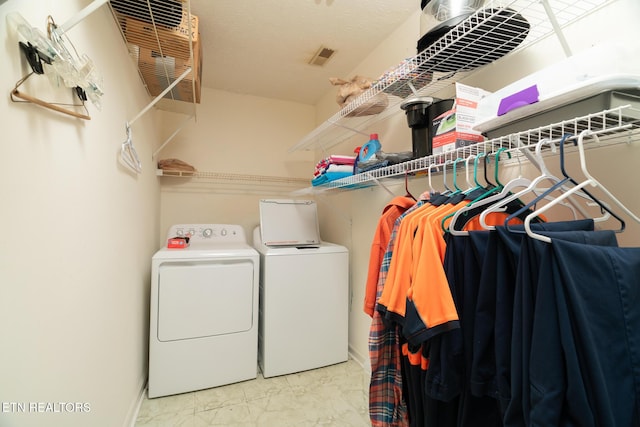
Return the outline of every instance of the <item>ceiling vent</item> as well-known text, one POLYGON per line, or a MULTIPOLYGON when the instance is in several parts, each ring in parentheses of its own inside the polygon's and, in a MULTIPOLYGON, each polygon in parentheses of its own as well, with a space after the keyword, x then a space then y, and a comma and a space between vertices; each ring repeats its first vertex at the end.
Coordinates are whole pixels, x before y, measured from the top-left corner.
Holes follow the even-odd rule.
POLYGON ((321 46, 311 59, 308 63, 312 65, 322 66, 335 54, 335 50, 321 46))

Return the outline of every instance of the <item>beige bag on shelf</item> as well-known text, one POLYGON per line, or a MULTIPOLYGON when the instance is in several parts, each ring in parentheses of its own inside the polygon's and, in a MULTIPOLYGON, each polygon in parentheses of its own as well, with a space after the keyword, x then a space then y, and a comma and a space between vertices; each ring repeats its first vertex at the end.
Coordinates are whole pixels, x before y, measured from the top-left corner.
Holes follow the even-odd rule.
POLYGON ((181 160, 173 158, 168 159, 163 159, 158 161, 158 168, 169 174, 175 173, 176 175, 185 176, 189 176, 193 175, 196 171, 195 167, 181 160))
MULTIPOLYGON (((364 76, 356 75, 349 81, 339 78, 332 77, 329 80, 332 84, 339 87, 336 99, 341 108, 346 107, 353 100, 372 87, 373 83, 373 79, 364 76)), ((377 94, 357 107, 346 115, 350 117, 355 116, 362 116, 378 114, 384 110, 388 105, 387 95, 381 92, 377 94)))

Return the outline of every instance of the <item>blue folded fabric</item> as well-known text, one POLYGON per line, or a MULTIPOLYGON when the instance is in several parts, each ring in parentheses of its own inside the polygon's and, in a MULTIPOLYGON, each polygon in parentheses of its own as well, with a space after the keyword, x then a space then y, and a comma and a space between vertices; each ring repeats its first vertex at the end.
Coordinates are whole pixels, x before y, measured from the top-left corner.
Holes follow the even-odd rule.
POLYGON ((311 182, 312 186, 316 186, 324 184, 328 182, 354 175, 353 173, 344 171, 330 172, 328 171, 314 178, 311 182))
POLYGON ((327 178, 328 181, 331 181, 348 177, 353 175, 352 171, 346 172, 348 171, 341 171, 331 172, 329 171, 324 174, 327 178))
POLYGON ((311 182, 313 187, 314 186, 318 186, 323 184, 327 182, 328 181, 324 173, 315 177, 311 182))

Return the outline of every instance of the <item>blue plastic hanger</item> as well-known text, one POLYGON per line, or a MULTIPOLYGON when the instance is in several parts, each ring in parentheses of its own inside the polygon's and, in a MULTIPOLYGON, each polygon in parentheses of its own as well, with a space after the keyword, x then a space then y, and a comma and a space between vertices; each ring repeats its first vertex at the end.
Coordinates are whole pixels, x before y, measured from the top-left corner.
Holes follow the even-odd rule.
MULTIPOLYGON (((551 243, 551 238, 533 232, 530 227, 530 221, 544 212, 560 201, 579 191, 583 191, 595 200, 601 208, 606 210, 613 216, 621 222, 621 228, 616 232, 622 232, 625 228, 625 222, 618 216, 613 213, 607 206, 591 196, 584 188, 588 185, 597 187, 602 191, 618 206, 628 215, 640 224, 640 218, 632 212, 607 189, 594 178, 587 170, 583 144, 585 136, 592 136, 595 141, 599 142, 598 136, 590 130, 583 130, 579 136, 577 142, 579 152, 581 169, 587 180, 577 184, 571 177, 566 176, 577 185, 547 205, 529 215, 525 218, 524 225, 525 232, 530 236, 536 239, 551 243)), ((561 164, 563 175, 565 172, 561 164)))
MULTIPOLYGON (((504 225, 506 229, 512 232, 522 233, 526 233, 526 230, 516 230, 509 227, 509 222, 515 218, 523 214, 549 195, 562 187, 567 183, 571 183, 577 186, 580 184, 571 177, 566 171, 564 163, 564 145, 567 140, 574 139, 574 145, 579 145, 572 134, 564 134, 559 144, 560 148, 560 166, 562 174, 565 178, 553 185, 548 189, 528 203, 519 210, 505 219, 504 225)), ((616 232, 622 232, 626 226, 624 220, 612 211, 604 204, 580 185, 580 189, 587 195, 602 209, 606 211, 620 222, 621 228, 616 232)), ((557 198, 557 200, 563 200, 571 194, 577 191, 574 187, 557 198)), ((583 162, 583 150, 580 143, 581 162, 583 162)), ((545 211, 550 208, 546 206, 540 209, 545 211)), ((583 170, 586 171, 586 165, 583 170)))

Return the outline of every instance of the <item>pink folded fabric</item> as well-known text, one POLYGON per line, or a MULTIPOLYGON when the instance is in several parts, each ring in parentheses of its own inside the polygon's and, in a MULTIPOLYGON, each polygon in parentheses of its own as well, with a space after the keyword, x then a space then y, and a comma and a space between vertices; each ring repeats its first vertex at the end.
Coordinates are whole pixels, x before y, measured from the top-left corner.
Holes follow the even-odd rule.
POLYGON ((345 165, 353 165, 355 162, 356 157, 354 156, 334 155, 329 156, 329 161, 334 164, 345 165))

